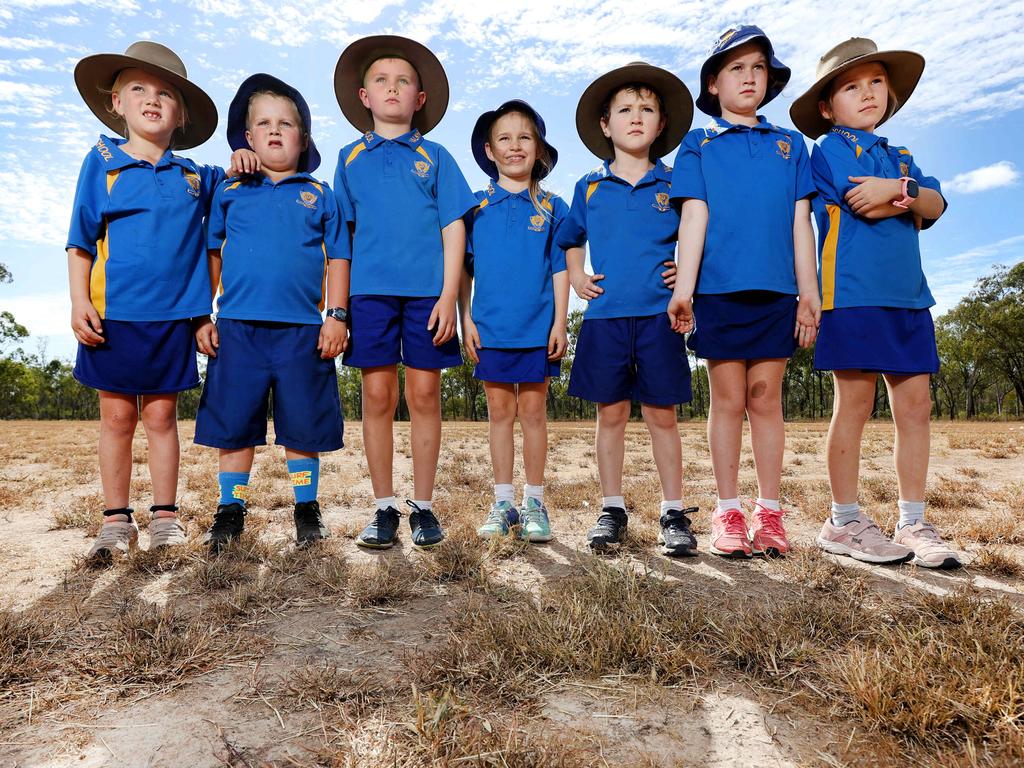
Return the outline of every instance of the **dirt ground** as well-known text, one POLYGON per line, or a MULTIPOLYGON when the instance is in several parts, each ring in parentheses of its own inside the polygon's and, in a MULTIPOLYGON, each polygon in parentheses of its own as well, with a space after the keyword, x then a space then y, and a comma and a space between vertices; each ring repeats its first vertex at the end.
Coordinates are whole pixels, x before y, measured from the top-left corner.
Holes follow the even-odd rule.
MULTIPOLYGON (((615 557, 596 558, 586 549, 585 534, 600 509, 591 423, 552 423, 546 489, 556 539, 548 545, 477 542, 474 532, 490 504, 491 482, 486 423, 445 423, 435 505, 451 539, 437 552, 415 551, 404 530, 400 546, 381 554, 358 549, 352 539, 369 517, 372 497, 357 423, 346 424, 346 449, 322 458, 320 500, 334 537, 314 553, 298 553, 290 546, 292 497, 280 448, 258 449, 246 538, 239 550, 211 559, 197 545, 217 503, 216 452, 192 444, 193 423, 183 422, 179 501, 193 545, 184 553, 150 556, 143 512, 141 551, 105 570, 88 567, 80 559, 99 523, 102 498, 95 458, 96 422, 4 422, 0 427, 0 761, 3 766, 506 766, 680 766, 1021 765, 1024 758, 1024 650, 1009 648, 1005 660, 974 632, 1000 630, 1003 645, 1024 639, 1024 425, 935 423, 928 493, 930 519, 967 554, 968 568, 939 573, 910 566, 879 568, 825 555, 812 545, 830 501, 824 457, 825 423, 788 424, 782 495, 794 553, 784 560, 725 561, 707 553, 708 513, 716 498, 703 423, 682 423, 685 502, 701 508, 695 519, 702 555, 673 561, 656 553, 659 488, 645 428, 630 424, 625 465, 631 539, 615 557), (932 658, 964 677, 951 693, 929 672, 932 658), (921 663, 879 667, 903 653, 921 663), (640 595, 639 615, 622 595, 640 595)), ((891 423, 870 423, 863 450, 861 505, 890 531, 897 517, 891 423)), ((396 489, 400 499, 412 493, 408 426, 396 426, 396 489)), ((142 428, 136 438, 132 502, 138 511, 150 505, 142 428)), ((748 442, 741 460, 741 497, 757 496, 748 442)))

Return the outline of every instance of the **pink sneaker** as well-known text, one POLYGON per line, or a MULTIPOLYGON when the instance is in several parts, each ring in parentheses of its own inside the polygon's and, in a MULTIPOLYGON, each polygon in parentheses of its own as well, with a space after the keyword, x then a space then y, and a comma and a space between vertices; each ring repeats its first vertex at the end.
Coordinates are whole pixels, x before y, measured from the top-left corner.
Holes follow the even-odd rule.
POLYGON ((754 555, 763 555, 767 557, 779 557, 788 553, 790 547, 782 521, 785 510, 772 510, 754 502, 754 522, 749 532, 752 551, 754 555))
POLYGON ((886 564, 903 563, 914 557, 914 552, 909 548, 888 539, 874 522, 860 512, 856 520, 843 526, 832 525, 831 517, 825 522, 816 542, 823 550, 835 554, 845 555, 860 561, 877 564, 886 564))
POLYGON ((720 510, 716 508, 712 515, 712 523, 710 551, 715 554, 728 557, 748 558, 752 556, 751 545, 748 535, 744 513, 738 509, 720 510))
POLYGON ((962 563, 957 552, 944 541, 932 524, 923 521, 897 529, 893 541, 909 548, 914 552, 914 564, 924 567, 942 569, 955 569, 961 567, 962 563))

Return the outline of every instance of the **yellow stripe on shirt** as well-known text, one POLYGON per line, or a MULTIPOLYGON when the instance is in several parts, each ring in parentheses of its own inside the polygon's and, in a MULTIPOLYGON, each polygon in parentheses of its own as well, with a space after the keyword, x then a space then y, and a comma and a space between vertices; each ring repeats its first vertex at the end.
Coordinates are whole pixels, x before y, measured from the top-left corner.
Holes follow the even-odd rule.
POLYGON ((346 166, 352 163, 359 154, 366 149, 366 145, 360 141, 352 150, 346 159, 345 164, 346 166))
POLYGON ((835 282, 837 251, 841 213, 841 208, 837 205, 826 205, 829 221, 828 230, 822 247, 821 264, 822 286, 822 309, 827 311, 835 308, 835 282))
MULTIPOLYGON (((100 317, 105 318, 106 269, 109 258, 109 228, 105 217, 103 223, 103 236, 96 244, 96 257, 92 265, 90 276, 90 298, 100 317)), ((119 170, 111 170, 106 173, 106 189, 109 196, 119 176, 119 170)))
POLYGON ((596 190, 600 182, 598 181, 590 182, 587 188, 585 196, 585 202, 589 203, 589 200, 596 190))
POLYGON ((423 146, 417 146, 415 151, 420 154, 429 162, 433 165, 433 161, 428 153, 423 146))

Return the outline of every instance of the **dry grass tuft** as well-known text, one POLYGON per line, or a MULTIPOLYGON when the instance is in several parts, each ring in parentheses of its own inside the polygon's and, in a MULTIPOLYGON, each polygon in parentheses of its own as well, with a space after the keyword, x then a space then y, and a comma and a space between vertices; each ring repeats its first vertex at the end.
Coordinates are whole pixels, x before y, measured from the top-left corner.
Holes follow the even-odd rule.
POLYGON ((462 526, 450 528, 444 542, 431 550, 421 562, 424 571, 431 580, 439 582, 455 582, 479 578, 482 574, 483 557, 482 546, 474 531, 462 526))
POLYGON ((927 504, 932 508, 946 510, 962 510, 966 508, 980 508, 984 502, 984 495, 979 481, 972 479, 960 480, 953 478, 942 476, 927 489, 925 499, 927 504))
POLYGON ((971 568, 1000 576, 1014 578, 1024 578, 1024 564, 1003 548, 987 547, 980 551, 971 564, 971 568))
POLYGON ((348 592, 355 606, 360 608, 398 603, 412 596, 417 580, 415 572, 409 565, 399 560, 385 556, 379 558, 374 565, 363 565, 352 568, 348 592))

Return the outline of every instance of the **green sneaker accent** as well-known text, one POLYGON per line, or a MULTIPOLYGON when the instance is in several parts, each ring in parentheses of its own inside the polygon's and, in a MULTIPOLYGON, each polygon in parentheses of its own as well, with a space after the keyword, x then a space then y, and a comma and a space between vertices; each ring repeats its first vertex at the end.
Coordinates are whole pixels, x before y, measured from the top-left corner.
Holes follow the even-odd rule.
POLYGON ((510 518, 516 511, 510 502, 502 501, 493 504, 484 524, 477 528, 477 534, 484 539, 508 535, 510 531, 510 518))
POLYGON ((520 532, 520 537, 531 542, 547 542, 552 540, 553 536, 551 532, 548 512, 545 506, 535 499, 528 497, 525 501, 522 513, 522 526, 520 532))

